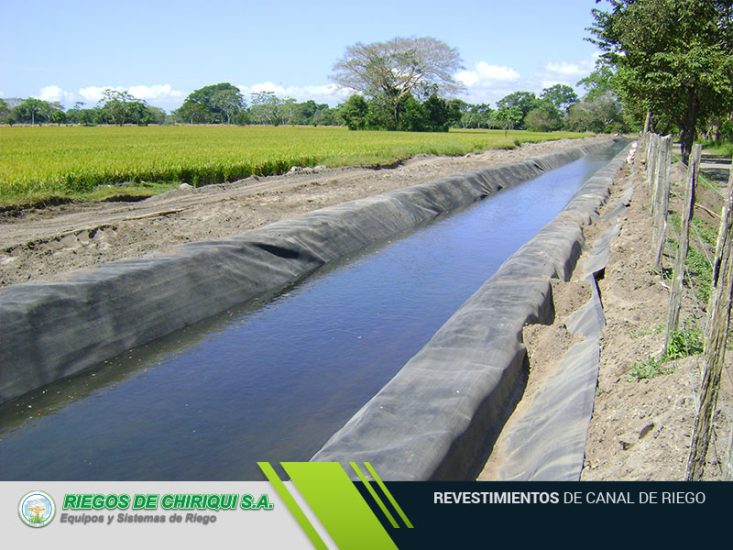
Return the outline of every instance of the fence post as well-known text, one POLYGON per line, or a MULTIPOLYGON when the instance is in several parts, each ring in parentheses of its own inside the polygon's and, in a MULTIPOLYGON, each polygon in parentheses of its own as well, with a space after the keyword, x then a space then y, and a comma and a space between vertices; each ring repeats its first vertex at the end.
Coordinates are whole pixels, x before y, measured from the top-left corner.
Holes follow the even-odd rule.
POLYGON ((673 333, 678 329, 683 284, 685 269, 685 261, 687 256, 689 243, 689 229, 694 209, 695 186, 698 174, 702 146, 698 144, 693 146, 688 167, 687 185, 683 207, 681 226, 673 273, 668 312, 668 320, 663 351, 667 352, 673 333))
MULTIPOLYGON (((703 477, 706 456, 710 441, 724 360, 733 298, 733 167, 732 165, 723 209, 714 262, 713 286, 709 327, 706 335, 703 362, 703 378, 698 411, 694 427, 687 469, 687 480, 699 480, 703 477)), ((726 465, 729 476, 731 467, 730 463, 726 465)), ((729 450, 727 462, 732 458, 729 450)))
POLYGON ((656 205, 655 210, 655 216, 653 222, 653 231, 655 247, 655 259, 654 268, 658 270, 661 266, 662 255, 666 238, 668 207, 669 209, 670 180, 670 176, 672 157, 672 141, 671 136, 665 136, 662 140, 662 144, 659 157, 660 161, 658 182, 655 200, 656 205))
POLYGON ((655 134, 654 137, 652 168, 650 175, 649 190, 650 188, 650 213, 652 221, 652 226, 656 216, 656 211, 657 205, 656 201, 657 195, 657 181, 660 156, 661 137, 655 134))
POLYGON ((651 129, 652 113, 650 109, 648 109, 646 113, 645 124, 644 123, 643 135, 647 135, 650 131, 651 129))
POLYGON ((652 189, 656 166, 657 156, 658 136, 655 134, 651 134, 650 137, 647 159, 647 182, 650 193, 651 201, 653 201, 652 189))

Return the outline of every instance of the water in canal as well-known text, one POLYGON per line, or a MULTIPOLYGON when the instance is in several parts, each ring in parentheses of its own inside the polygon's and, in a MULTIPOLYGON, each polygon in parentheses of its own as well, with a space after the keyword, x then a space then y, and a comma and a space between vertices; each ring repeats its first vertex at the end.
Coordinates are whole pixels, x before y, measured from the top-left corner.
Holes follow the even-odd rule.
POLYGON ((428 226, 322 270, 301 283, 257 303, 228 311, 217 317, 133 351, 68 380, 63 380, 0 408, 0 479, 9 480, 261 480, 256 461, 305 461, 399 370, 455 311, 514 252, 553 218, 590 175, 606 164, 621 146, 617 145, 602 153, 590 155, 488 198, 467 209, 438 219, 428 226))

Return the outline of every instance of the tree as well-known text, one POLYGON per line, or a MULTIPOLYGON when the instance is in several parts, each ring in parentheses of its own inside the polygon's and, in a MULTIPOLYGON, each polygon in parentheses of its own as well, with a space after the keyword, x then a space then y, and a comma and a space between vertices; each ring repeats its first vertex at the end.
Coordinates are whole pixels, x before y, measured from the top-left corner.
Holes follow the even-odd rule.
POLYGON ((128 124, 147 125, 153 123, 162 124, 165 119, 165 112, 161 109, 149 106, 146 102, 133 96, 126 91, 120 91, 112 89, 108 89, 103 92, 103 99, 99 102, 100 108, 92 110, 77 108, 70 110, 71 120, 76 120, 84 124, 97 123, 103 123, 121 125, 128 124))
POLYGON ((15 107, 12 111, 15 121, 22 123, 29 123, 33 126, 37 123, 42 123, 48 120, 51 114, 51 107, 48 102, 34 98, 27 98, 15 107))
MULTIPOLYGON (((491 127, 492 116, 493 110, 489 104, 464 104, 462 105, 458 104, 461 114, 460 125, 465 128, 487 128, 491 127)), ((461 100, 453 100, 457 102, 461 100)))
POLYGON ((297 103, 296 99, 292 98, 284 98, 277 111, 279 123, 285 125, 297 125, 302 119, 302 112, 301 105, 297 103))
POLYGON ((219 89, 213 92, 210 98, 210 108, 215 112, 224 114, 227 124, 231 124, 231 119, 244 108, 244 101, 239 90, 233 87, 229 87, 225 89, 219 89))
POLYGON ((67 122, 74 124, 81 124, 87 126, 95 125, 103 122, 100 108, 84 108, 85 103, 77 101, 72 108, 66 112, 67 122))
POLYGON ((554 107, 550 106, 550 108, 539 108, 531 110, 526 116, 524 120, 525 127, 531 131, 542 132, 546 132, 558 130, 562 125, 562 119, 559 111, 557 111, 554 107))
POLYGON ((275 93, 267 91, 255 93, 251 95, 250 117, 253 123, 258 124, 264 124, 277 125, 281 123, 280 112, 280 107, 283 103, 283 100, 277 97, 275 93))
POLYGON ((123 125, 128 119, 129 114, 128 112, 129 108, 128 103, 136 100, 132 95, 125 91, 119 91, 111 89, 107 89, 103 91, 103 96, 99 103, 106 122, 113 124, 123 125))
POLYGON ((319 104, 317 110, 313 115, 309 123, 315 126, 321 125, 324 126, 336 126, 340 124, 339 120, 338 109, 331 108, 326 104, 319 104))
POLYGON ((166 113, 163 109, 156 107, 150 106, 146 106, 146 108, 141 122, 143 125, 154 124, 164 124, 166 120, 166 113))
POLYGON ((610 0, 611 11, 593 10, 595 24, 590 30, 593 36, 591 40, 605 51, 605 58, 617 68, 614 84, 626 102, 637 102, 657 116, 667 117, 679 127, 683 162, 687 162, 699 124, 718 114, 729 112, 733 103, 733 3, 729 0, 610 0))
MULTIPOLYGON (((523 127, 524 119, 530 111, 539 107, 541 103, 533 92, 519 91, 509 94, 497 102, 498 110, 506 112, 501 116, 506 120, 510 120, 506 118, 509 114, 508 109, 516 108, 520 114, 518 122, 513 119, 517 117, 510 117, 514 122, 513 128, 519 128, 523 127)), ((511 114, 515 115, 516 111, 511 114)))
POLYGON ((177 120, 184 123, 193 124, 202 124, 212 122, 212 112, 208 110, 202 105, 198 103, 184 101, 184 102, 180 108, 174 111, 174 114, 177 120))
POLYGON ((17 122, 24 123, 30 123, 33 127, 36 123, 41 124, 45 122, 56 122, 63 116, 63 110, 62 105, 56 102, 52 103, 34 98, 27 98, 20 103, 11 110, 7 118, 9 123, 17 122))
POLYGON ((246 106, 243 96, 238 88, 229 83, 219 83, 212 85, 208 85, 196 90, 189 94, 182 105, 176 112, 177 118, 190 123, 225 123, 230 124, 233 118, 239 114, 246 106))
POLYGON ((344 57, 333 66, 332 79, 341 86, 352 89, 370 98, 379 100, 392 120, 389 126, 398 127, 400 117, 406 105, 407 98, 425 99, 433 95, 451 95, 462 88, 453 78, 453 74, 463 66, 458 51, 441 41, 431 37, 413 38, 397 38, 387 41, 368 44, 358 43, 347 48, 344 57))
POLYGON ((578 81, 577 85, 583 87, 586 93, 583 98, 586 101, 592 101, 597 97, 604 94, 609 91, 615 92, 613 88, 612 81, 614 74, 613 69, 608 65, 604 63, 599 63, 594 70, 586 77, 578 81))
POLYGON ((567 121, 567 126, 569 130, 582 132, 587 131, 598 133, 623 131, 625 127, 622 105, 615 93, 611 90, 607 90, 603 93, 591 95, 592 99, 585 98, 580 102, 572 106, 569 111, 567 121))
POLYGON ((0 123, 9 123, 10 121, 11 110, 8 104, 4 99, 0 99, 0 123))
POLYGON ((120 91, 112 89, 107 89, 103 91, 103 96, 99 103, 101 108, 100 113, 103 121, 112 124, 120 125, 127 124, 142 124, 146 106, 143 101, 134 97, 126 91, 120 91))
POLYGON ((346 102, 339 107, 339 116, 350 130, 364 130, 367 126, 369 114, 369 106, 366 100, 360 95, 354 94, 348 98, 346 102))
POLYGON ((459 105, 451 103, 435 95, 431 95, 422 105, 426 115, 424 129, 428 131, 439 132, 447 132, 452 125, 456 125, 460 120, 461 116, 459 105))
POLYGON ((492 128, 498 128, 506 130, 515 129, 520 126, 524 118, 524 115, 520 107, 516 106, 512 106, 498 109, 490 113, 489 126, 492 128))
POLYGON ((400 118, 398 126, 394 129, 402 131, 407 131, 416 132, 425 131, 428 125, 428 114, 423 104, 422 104, 411 95, 404 98, 401 109, 402 115, 400 118))
MULTIPOLYGON (((314 118, 316 114, 324 105, 318 105, 314 100, 308 100, 298 105, 299 109, 297 124, 314 124, 314 118)), ((327 109, 328 107, 326 104, 325 106, 327 109)))
POLYGON ((51 113, 49 118, 50 122, 60 125, 65 122, 67 119, 66 115, 63 110, 59 109, 54 109, 51 113))
POLYGON ((562 113, 566 113, 573 104, 577 103, 579 99, 572 87, 564 84, 556 84, 547 88, 543 89, 540 99, 549 103, 553 108, 562 113))

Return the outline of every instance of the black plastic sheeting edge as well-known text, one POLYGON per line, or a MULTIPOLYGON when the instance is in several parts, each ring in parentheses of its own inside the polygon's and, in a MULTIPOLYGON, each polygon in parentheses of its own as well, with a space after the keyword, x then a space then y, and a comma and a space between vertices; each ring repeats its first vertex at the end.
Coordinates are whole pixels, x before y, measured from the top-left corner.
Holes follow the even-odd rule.
MULTIPOLYGON (((501 481, 579 481, 583 468, 588 428, 592 417, 601 355, 601 341, 606 322, 598 281, 603 276, 610 257, 611 243, 621 230, 620 219, 626 212, 633 193, 632 179, 626 177, 622 196, 598 221, 609 227, 596 238, 592 248, 586 251, 580 265, 574 270, 573 279, 589 283, 592 295, 587 302, 563 319, 555 319, 564 323, 567 331, 578 339, 560 359, 559 366, 547 379, 541 388, 524 405, 522 414, 503 430, 502 458, 493 470, 493 479, 501 481)), ((632 143, 632 154, 636 149, 632 143)))
POLYGON ((522 340, 522 326, 533 323, 551 323, 554 317, 551 278, 568 280, 581 253, 583 244, 582 226, 590 223, 609 196, 609 189, 627 154, 624 150, 607 165, 587 180, 561 213, 505 262, 493 276, 449 319, 420 351, 313 456, 311 461, 369 461, 383 479, 397 481, 424 480, 475 480, 505 422, 521 396, 526 382, 527 352, 522 340))
POLYGON ((16 284, 0 289, 0 404, 158 338, 295 282, 327 263, 421 225, 446 212, 468 205, 509 186, 514 185, 610 145, 608 140, 512 164, 449 177, 311 212, 297 219, 278 222, 227 240, 197 242, 183 246, 174 254, 107 263, 93 270, 80 272, 61 282, 16 284))

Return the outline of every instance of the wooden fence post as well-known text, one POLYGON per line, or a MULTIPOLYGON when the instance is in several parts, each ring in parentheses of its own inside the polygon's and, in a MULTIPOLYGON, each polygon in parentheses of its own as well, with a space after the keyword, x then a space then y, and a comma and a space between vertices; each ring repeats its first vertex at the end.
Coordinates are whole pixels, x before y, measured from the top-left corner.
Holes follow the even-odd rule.
POLYGON ((733 297, 733 168, 732 165, 728 184, 716 249, 714 264, 713 286, 709 327, 706 335, 703 361, 703 378, 699 406, 693 433, 687 469, 687 480, 701 480, 703 475, 706 457, 711 436, 725 354, 733 297))
POLYGON ((666 168, 664 165, 665 157, 665 141, 666 137, 657 136, 657 146, 656 153, 657 159, 655 162, 655 169, 653 177, 653 190, 654 204, 653 213, 655 217, 658 215, 660 185, 661 181, 662 175, 666 168))
POLYGON ((655 134, 654 139, 652 169, 650 173, 650 180, 649 184, 650 196, 650 213, 653 226, 653 222, 656 218, 656 211, 657 205, 656 201, 657 195, 657 181, 660 155, 661 137, 655 134))
POLYGON ((667 222, 667 218, 669 206, 670 182, 670 176, 672 157, 672 141, 671 136, 665 136, 662 140, 659 157, 660 161, 657 189, 655 200, 655 216, 653 222, 653 230, 655 249, 655 256, 654 269, 660 269, 663 250, 666 238, 667 222))
POLYGON ((663 351, 667 352, 673 333, 678 329, 685 267, 685 261, 687 256, 689 244, 689 229, 694 209, 695 186, 698 175, 702 146, 698 144, 693 146, 688 167, 687 185, 683 207, 681 226, 673 273, 668 312, 668 320, 663 351))
POLYGON ((653 200, 653 195, 651 191, 652 189, 656 167, 657 155, 658 136, 655 134, 651 134, 650 137, 647 158, 647 182, 650 193, 651 200, 653 200))
POLYGON ((645 124, 644 123, 643 135, 647 135, 650 131, 651 129, 652 115, 651 110, 648 109, 646 113, 645 124))

